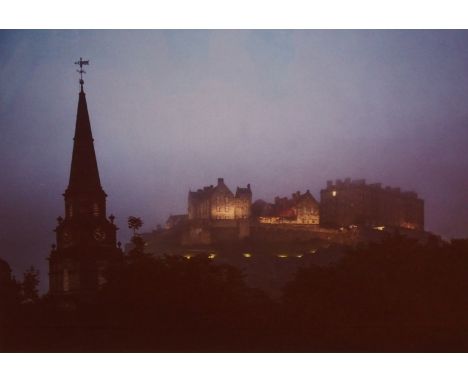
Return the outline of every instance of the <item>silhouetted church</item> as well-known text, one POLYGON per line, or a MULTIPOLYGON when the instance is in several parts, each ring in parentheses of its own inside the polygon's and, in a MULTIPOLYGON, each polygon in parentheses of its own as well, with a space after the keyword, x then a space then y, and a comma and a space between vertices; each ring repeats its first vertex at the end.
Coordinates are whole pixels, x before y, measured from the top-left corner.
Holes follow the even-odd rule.
MULTIPOLYGON (((49 291, 51 295, 88 295, 96 291, 105 281, 105 272, 110 263, 121 258, 122 254, 120 243, 116 243, 116 227, 113 216, 106 217, 106 194, 101 186, 92 135, 85 93, 83 89, 84 80, 80 79, 81 90, 79 96, 70 175, 68 187, 63 195, 65 200, 65 218, 59 217, 56 229, 56 243, 53 247, 49 259, 49 291)), ((80 69, 84 62, 80 59, 80 69)))

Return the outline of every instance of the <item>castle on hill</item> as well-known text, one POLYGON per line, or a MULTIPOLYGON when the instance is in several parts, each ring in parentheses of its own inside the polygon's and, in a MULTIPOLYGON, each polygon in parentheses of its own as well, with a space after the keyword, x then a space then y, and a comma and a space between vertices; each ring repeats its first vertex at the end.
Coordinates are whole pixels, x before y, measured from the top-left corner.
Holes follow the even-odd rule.
POLYGON ((166 223, 166 230, 178 230, 180 236, 178 240, 181 245, 208 245, 224 242, 240 241, 244 239, 274 241, 282 240, 291 242, 318 239, 325 239, 332 242, 345 242, 365 240, 376 231, 393 232, 397 230, 416 235, 424 231, 424 201, 414 192, 404 192, 399 188, 383 187, 380 183, 369 184, 363 179, 355 180, 347 179, 327 182, 327 186, 320 193, 319 203, 308 189, 303 193, 295 191, 290 198, 277 196, 271 203, 261 200, 252 201, 252 190, 249 183, 246 188, 238 187, 234 194, 221 177, 217 183, 188 193, 187 215, 171 215, 166 223), (356 231, 367 233, 357 238, 356 231))

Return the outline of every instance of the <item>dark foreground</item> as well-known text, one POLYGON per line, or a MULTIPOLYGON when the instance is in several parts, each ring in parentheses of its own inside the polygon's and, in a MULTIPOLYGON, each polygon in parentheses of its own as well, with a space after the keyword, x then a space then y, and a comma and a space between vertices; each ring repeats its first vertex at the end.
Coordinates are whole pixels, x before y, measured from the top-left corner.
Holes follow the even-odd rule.
POLYGON ((134 254, 125 262, 111 270, 108 282, 97 297, 72 308, 46 297, 39 298, 21 288, 3 288, 0 349, 5 352, 464 352, 468 351, 468 244, 462 241, 443 244, 435 242, 424 245, 399 237, 393 237, 379 244, 374 244, 351 251, 335 265, 324 267, 313 266, 299 270, 294 279, 287 284, 280 299, 274 300, 261 291, 247 286, 240 271, 228 265, 217 265, 205 259, 163 258, 134 254))

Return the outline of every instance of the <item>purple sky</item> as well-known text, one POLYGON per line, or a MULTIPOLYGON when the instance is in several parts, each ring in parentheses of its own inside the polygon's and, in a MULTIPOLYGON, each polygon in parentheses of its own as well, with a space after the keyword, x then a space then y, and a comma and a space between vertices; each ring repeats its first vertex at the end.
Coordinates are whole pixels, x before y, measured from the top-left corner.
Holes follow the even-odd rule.
POLYGON ((130 215, 141 216, 145 222, 144 230, 150 230, 172 213, 185 213, 187 190, 214 183, 221 176, 232 189, 251 183, 255 199, 271 199, 276 195, 290 195, 293 191, 310 189, 316 198, 328 179, 351 177, 416 191, 426 200, 426 228, 446 237, 466 237, 468 233, 468 31, 0 31, 0 160, 2 171, 0 207, 0 256, 8 261, 18 274, 31 264, 40 268, 43 281, 47 278, 46 258, 54 238, 55 218, 63 213, 63 194, 68 180, 79 86, 73 62, 81 56, 91 61, 84 79, 102 184, 108 195, 108 212, 117 216, 120 241, 125 242, 129 236, 125 218, 130 215))

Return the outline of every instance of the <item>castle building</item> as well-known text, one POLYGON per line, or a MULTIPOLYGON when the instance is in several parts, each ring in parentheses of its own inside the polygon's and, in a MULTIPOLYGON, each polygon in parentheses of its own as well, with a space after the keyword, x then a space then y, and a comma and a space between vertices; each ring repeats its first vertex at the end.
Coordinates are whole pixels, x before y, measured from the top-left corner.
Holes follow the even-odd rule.
POLYGON ((382 187, 381 183, 368 184, 362 179, 352 181, 348 178, 334 182, 328 180, 326 189, 321 190, 321 222, 323 226, 335 228, 346 227, 353 225, 370 227, 382 230, 386 228, 402 228, 414 230, 424 230, 424 201, 414 192, 402 192, 400 188, 382 187))
POLYGON ((321 191, 321 204, 317 201, 309 190, 303 193, 297 191, 290 197, 276 197, 272 203, 260 199, 252 203, 252 191, 249 184, 246 188, 238 188, 234 195, 220 177, 216 186, 209 186, 188 193, 188 213, 184 215, 172 215, 168 218, 165 228, 147 235, 146 238, 154 252, 184 253, 189 256, 198 253, 216 254, 216 248, 230 248, 245 252, 250 258, 252 249, 274 253, 282 248, 283 252, 276 255, 287 256, 287 251, 305 251, 312 254, 319 248, 327 248, 331 245, 344 246, 381 239, 400 228, 401 234, 423 241, 429 238, 431 234, 424 231, 424 201, 413 192, 403 192, 398 188, 383 187, 379 184, 368 184, 363 180, 339 180, 335 183, 329 181, 326 188, 321 191))
POLYGON ((188 220, 194 220, 198 219, 205 220, 231 220, 248 219, 250 216, 250 210, 252 198, 252 193, 249 185, 245 188, 237 187, 235 195, 226 185, 223 178, 219 178, 216 186, 208 186, 193 192, 189 190, 188 199, 188 220))
POLYGON ((273 204, 260 200, 256 201, 252 206, 252 214, 260 223, 269 224, 297 224, 318 225, 320 222, 320 206, 308 189, 305 193, 301 194, 300 191, 293 193, 291 198, 283 197, 276 197, 273 204))
POLYGON ((110 263, 121 258, 122 252, 116 242, 116 227, 113 216, 106 217, 106 194, 101 185, 94 147, 86 98, 83 88, 83 79, 80 80, 81 89, 79 96, 69 183, 64 195, 65 215, 57 219, 58 224, 55 230, 56 236, 56 243, 53 247, 49 258, 49 294, 54 295, 84 295, 94 293, 105 280, 106 270, 110 263))
POLYGON ((173 226, 173 221, 187 222, 185 233, 182 239, 183 244, 210 244, 214 242, 225 241, 233 241, 245 238, 250 235, 250 222, 249 222, 252 198, 252 192, 249 184, 246 188, 237 187, 235 195, 226 185, 223 178, 218 178, 216 186, 210 185, 196 191, 189 191, 188 198, 188 214, 187 218, 174 218, 167 222, 167 226, 173 226))

